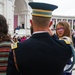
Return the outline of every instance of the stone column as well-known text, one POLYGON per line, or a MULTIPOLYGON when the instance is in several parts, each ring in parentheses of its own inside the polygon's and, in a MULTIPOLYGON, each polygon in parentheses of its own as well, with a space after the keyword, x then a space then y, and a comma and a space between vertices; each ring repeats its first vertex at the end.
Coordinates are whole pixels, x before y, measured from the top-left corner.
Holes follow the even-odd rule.
POLYGON ((6 16, 9 29, 9 33, 12 34, 13 34, 14 31, 13 22, 14 24, 13 19, 14 21, 13 17, 14 11, 14 6, 12 4, 12 0, 4 0, 5 6, 4 5, 5 9, 4 8, 5 12, 5 16, 6 16))
POLYGON ((29 16, 28 11, 25 15, 25 27, 26 35, 30 35, 30 14, 29 16))

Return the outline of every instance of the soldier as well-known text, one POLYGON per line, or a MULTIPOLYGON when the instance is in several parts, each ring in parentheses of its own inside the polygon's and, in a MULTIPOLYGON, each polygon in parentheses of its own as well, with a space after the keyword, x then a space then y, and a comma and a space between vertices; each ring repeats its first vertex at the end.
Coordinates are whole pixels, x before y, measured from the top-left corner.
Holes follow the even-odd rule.
POLYGON ((52 16, 52 11, 56 9, 58 7, 55 5, 50 4, 35 2, 30 2, 29 4, 32 9, 33 9, 32 13, 32 17, 31 24, 33 28, 33 33, 30 38, 24 41, 25 42, 18 43, 12 46, 12 49, 9 56, 7 71, 7 75, 22 75, 20 74, 25 75, 44 75, 42 74, 49 75, 61 75, 65 66, 67 61, 71 58, 72 52, 70 47, 70 43, 66 41, 55 39, 57 38, 53 38, 54 35, 52 33, 51 36, 48 32, 48 30, 51 24, 50 25, 50 20, 52 16))

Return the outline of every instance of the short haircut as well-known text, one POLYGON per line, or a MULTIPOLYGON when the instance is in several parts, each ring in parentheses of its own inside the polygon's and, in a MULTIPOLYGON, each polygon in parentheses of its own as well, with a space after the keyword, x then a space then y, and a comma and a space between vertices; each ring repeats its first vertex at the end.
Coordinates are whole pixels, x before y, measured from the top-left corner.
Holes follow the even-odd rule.
POLYGON ((50 21, 50 18, 42 17, 33 16, 32 18, 34 23, 40 27, 43 27, 48 25, 50 21))

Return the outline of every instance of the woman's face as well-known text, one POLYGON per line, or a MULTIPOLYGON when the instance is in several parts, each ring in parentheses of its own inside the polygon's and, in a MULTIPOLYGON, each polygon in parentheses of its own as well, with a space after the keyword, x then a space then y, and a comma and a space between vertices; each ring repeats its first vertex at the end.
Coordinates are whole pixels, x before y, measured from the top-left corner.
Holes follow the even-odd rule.
POLYGON ((56 27, 56 32, 59 38, 63 36, 64 34, 64 27, 63 26, 58 24, 57 29, 56 27))

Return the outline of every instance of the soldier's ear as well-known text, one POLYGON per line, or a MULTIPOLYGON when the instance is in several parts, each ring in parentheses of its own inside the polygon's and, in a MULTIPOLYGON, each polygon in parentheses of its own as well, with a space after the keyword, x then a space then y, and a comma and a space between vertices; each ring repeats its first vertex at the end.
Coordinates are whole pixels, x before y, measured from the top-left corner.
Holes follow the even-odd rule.
POLYGON ((49 26, 50 28, 53 23, 51 20, 49 26))
POLYGON ((31 26, 33 26, 32 20, 30 19, 31 26))

